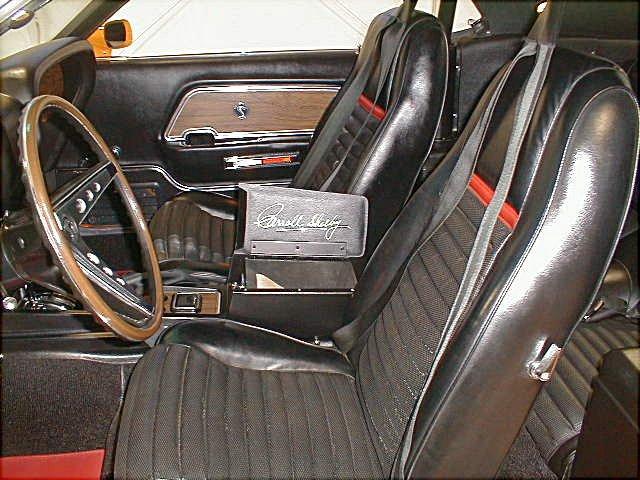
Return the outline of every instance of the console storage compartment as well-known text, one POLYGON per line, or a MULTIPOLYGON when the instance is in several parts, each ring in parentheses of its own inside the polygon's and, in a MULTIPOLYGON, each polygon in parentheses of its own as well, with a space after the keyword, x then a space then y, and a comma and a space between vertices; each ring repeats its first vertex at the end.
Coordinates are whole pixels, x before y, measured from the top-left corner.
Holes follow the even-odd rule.
POLYGON ((350 262, 333 260, 275 259, 270 258, 236 257, 231 274, 231 297, 229 311, 231 318, 303 338, 322 337, 328 335, 343 325, 343 313, 347 303, 352 296, 356 282, 356 277, 350 262))

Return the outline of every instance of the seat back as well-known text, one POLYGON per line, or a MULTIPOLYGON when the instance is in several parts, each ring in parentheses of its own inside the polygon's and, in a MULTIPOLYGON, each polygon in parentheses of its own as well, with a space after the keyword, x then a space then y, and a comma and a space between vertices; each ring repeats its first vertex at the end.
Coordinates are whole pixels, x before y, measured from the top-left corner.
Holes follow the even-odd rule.
MULTIPOLYGON (((421 167, 431 149, 441 114, 447 82, 448 45, 441 23, 431 15, 416 10, 406 27, 385 85, 374 105, 382 62, 378 60, 364 91, 334 144, 324 154, 320 162, 312 165, 303 163, 292 183, 292 187, 364 195, 369 201, 368 253, 372 250, 410 196, 421 167)), ((358 60, 345 84, 323 117, 316 131, 316 139, 334 109, 339 105, 357 73, 367 61, 367 53, 380 57, 380 40, 377 35, 386 11, 373 21, 366 35, 358 60)), ((388 28, 383 36, 392 35, 403 26, 399 23, 388 28)))
MULTIPOLYGON (((418 201, 426 196, 415 195, 392 225, 366 267, 346 320, 368 318, 372 321, 349 354, 357 369, 358 390, 365 415, 385 472, 396 476, 463 477, 493 477, 524 421, 542 383, 528 375, 528 365, 545 353, 551 344, 561 346, 589 306, 608 265, 628 207, 638 151, 638 106, 625 74, 612 62, 556 47, 520 153, 511 188, 496 227, 474 296, 427 390, 423 392, 451 306, 454 302, 484 211, 494 192, 513 127, 518 97, 535 63, 531 56, 518 61, 500 95, 483 138, 475 172, 468 187, 455 209, 427 239, 412 230, 418 218, 432 214, 435 206, 418 201), (398 471, 397 456, 401 449, 406 455, 406 464, 398 471), (415 426, 410 434, 406 428, 411 422, 415 426)), ((484 94, 455 146, 417 193, 439 189, 491 98, 503 68, 484 94)))

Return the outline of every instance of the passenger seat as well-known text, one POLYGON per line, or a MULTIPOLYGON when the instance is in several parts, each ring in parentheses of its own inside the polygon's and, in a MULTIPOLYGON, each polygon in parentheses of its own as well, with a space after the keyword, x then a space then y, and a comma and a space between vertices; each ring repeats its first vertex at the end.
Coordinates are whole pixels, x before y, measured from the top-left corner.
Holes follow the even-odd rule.
MULTIPOLYGON (((364 89, 335 142, 320 155, 314 155, 319 162, 303 162, 291 186, 297 188, 363 195, 369 199, 369 218, 366 259, 410 196, 422 165, 430 151, 440 119, 447 81, 448 49, 446 36, 439 21, 431 15, 415 10, 406 23, 397 22, 387 28, 379 38, 379 32, 395 9, 375 17, 370 26, 354 69, 316 129, 316 140, 328 126, 332 112, 341 107, 358 73, 372 56, 377 56, 364 89), (393 61, 382 90, 378 84, 383 62, 381 51, 393 61), (386 35, 396 35, 404 29, 395 51, 387 50, 386 35)), ((229 197, 199 192, 190 192, 178 196, 164 204, 152 219, 150 227, 161 268, 211 272, 226 276, 234 248, 237 201, 229 197)))

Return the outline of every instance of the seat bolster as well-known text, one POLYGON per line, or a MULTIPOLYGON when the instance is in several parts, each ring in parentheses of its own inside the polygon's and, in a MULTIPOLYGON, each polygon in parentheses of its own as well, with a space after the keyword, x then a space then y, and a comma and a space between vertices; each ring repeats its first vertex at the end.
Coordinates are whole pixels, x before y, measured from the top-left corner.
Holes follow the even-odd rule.
POLYGON ((343 355, 334 349, 316 346, 281 334, 257 327, 247 325, 224 319, 191 321, 179 324, 167 331, 162 338, 162 343, 180 344, 196 348, 226 365, 245 369, 290 372, 315 372, 343 374, 350 377, 355 375, 353 367, 343 355))
POLYGON ((201 209, 214 216, 224 220, 235 221, 238 204, 236 199, 226 196, 218 194, 213 194, 205 192, 191 191, 179 195, 172 200, 177 201, 189 201, 195 204, 201 209))

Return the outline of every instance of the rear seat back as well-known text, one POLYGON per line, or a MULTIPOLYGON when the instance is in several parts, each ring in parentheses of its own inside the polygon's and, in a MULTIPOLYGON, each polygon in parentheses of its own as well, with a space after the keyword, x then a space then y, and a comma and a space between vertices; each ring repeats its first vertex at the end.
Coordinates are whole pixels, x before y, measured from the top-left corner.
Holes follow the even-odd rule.
POLYGON ((640 290, 638 282, 638 231, 636 230, 620 239, 616 251, 595 301, 589 317, 590 322, 617 313, 629 317, 638 317, 638 304, 640 300, 640 290))

